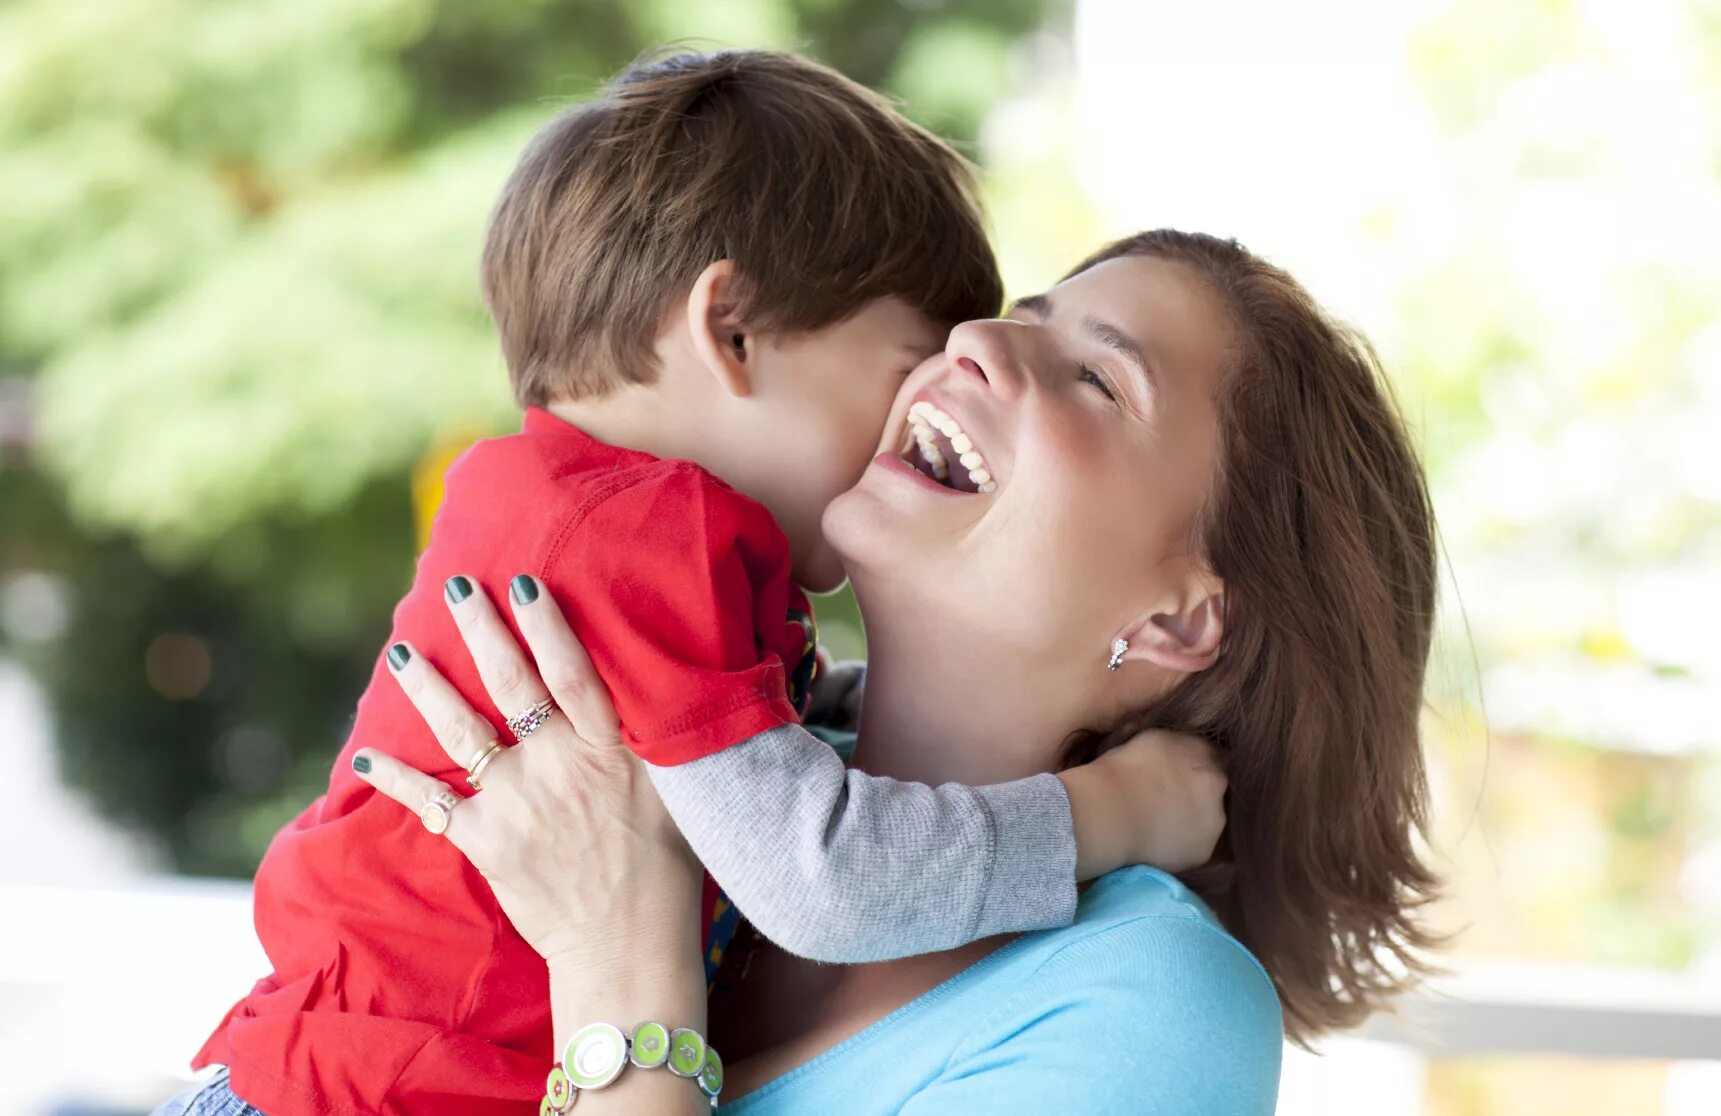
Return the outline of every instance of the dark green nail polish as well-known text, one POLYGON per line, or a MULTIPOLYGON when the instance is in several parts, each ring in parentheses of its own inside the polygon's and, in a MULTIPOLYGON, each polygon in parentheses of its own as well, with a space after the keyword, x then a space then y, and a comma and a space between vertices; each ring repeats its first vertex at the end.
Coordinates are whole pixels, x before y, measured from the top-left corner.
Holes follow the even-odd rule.
POLYGON ((361 774, 367 773, 371 770, 372 764, 370 757, 360 754, 353 757, 352 764, 354 771, 361 774))
POLYGON ((516 603, 522 605, 528 605, 537 599, 538 591, 536 582, 529 576, 522 574, 513 578, 510 584, 511 593, 516 603))
POLYGON ((408 647, 403 643, 395 643, 388 649, 387 659, 392 669, 398 671, 404 668, 411 660, 411 653, 408 647))
POLYGON ((445 584, 445 595, 451 604, 459 604, 471 595, 473 587, 469 579, 461 575, 456 575, 449 578, 445 584))

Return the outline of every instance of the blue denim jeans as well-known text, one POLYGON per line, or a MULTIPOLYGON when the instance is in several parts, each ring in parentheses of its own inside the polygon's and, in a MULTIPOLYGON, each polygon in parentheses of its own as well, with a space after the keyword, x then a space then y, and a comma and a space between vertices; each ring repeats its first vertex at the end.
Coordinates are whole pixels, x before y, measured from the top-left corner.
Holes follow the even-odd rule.
POLYGON ((260 1110, 248 1104, 234 1094, 228 1084, 228 1070, 223 1066, 210 1081, 191 1086, 158 1109, 152 1116, 266 1116, 260 1110))

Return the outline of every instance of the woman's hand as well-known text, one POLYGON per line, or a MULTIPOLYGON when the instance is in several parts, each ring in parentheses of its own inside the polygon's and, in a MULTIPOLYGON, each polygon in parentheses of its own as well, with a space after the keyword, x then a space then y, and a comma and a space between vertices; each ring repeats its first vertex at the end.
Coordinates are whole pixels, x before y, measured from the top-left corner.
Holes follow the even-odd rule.
MULTIPOLYGON (((523 575, 514 581, 514 614, 538 666, 529 663, 482 591, 467 578, 451 610, 496 707, 516 715, 550 699, 555 711, 516 745, 497 751, 480 770, 480 790, 449 808, 445 834, 484 876, 518 932, 547 960, 557 1051, 585 1024, 604 1021, 628 1029, 647 1019, 704 1032, 706 1016, 699 915, 700 868, 664 809, 639 762, 621 743, 617 718, 605 688, 555 603, 536 580, 523 575)), ((388 656, 406 692, 452 760, 471 771, 496 740, 491 728, 424 658, 407 650, 388 656)), ((582 1097, 581 1111, 594 1116, 641 1112, 692 1114, 708 1107, 694 1084, 667 1073, 640 1072, 582 1097)), ((368 747, 354 757, 355 772, 384 794, 417 814, 448 786, 368 747)))
MULTIPOLYGON (((517 931, 555 968, 637 970, 633 959, 682 957, 691 971, 698 971, 700 869, 660 802, 640 762, 622 743, 615 711, 604 686, 555 603, 534 578, 516 578, 513 611, 537 665, 525 657, 481 588, 449 606, 496 707, 511 715, 549 697, 558 711, 522 741, 495 754, 481 772, 481 790, 459 801, 450 811, 445 835, 485 877, 517 931)), ((427 660, 408 648, 410 656, 395 671, 403 688, 455 764, 470 769, 498 735, 427 660)), ((360 750, 354 770, 380 791, 416 814, 446 785, 374 749, 360 750)))

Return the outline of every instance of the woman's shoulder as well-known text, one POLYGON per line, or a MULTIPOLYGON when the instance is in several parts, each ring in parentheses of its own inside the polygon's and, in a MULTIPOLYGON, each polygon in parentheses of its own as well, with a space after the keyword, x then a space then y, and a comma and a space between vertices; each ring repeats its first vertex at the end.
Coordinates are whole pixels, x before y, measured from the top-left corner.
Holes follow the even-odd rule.
POLYGON ((1265 1116, 1274 1109, 1283 1039, 1279 1003, 1264 970, 1194 894, 1172 877, 1149 868, 1130 868, 1104 876, 1084 892, 1071 925, 1022 936, 861 1033, 725 1110, 755 1116, 804 1111, 842 1095, 846 1112, 930 1116, 953 1112, 1040 1110, 1101 1116, 1152 1111, 1170 1116, 1265 1116))
POLYGON ((1276 1097, 1283 1041, 1281 1010, 1269 977, 1253 956, 1223 929, 1200 899, 1171 876, 1149 868, 1130 868, 1103 877, 1083 895, 1071 926, 1020 938, 981 982, 988 986, 969 1006, 982 1007, 935 1084, 922 1095, 940 1102, 926 1111, 980 1111, 987 1097, 1006 1085, 1018 1095, 1043 1098, 1049 1110, 1104 1114, 1134 1112, 1244 1116, 1271 1113, 1276 1097))
POLYGON ((1133 866, 1100 877, 1080 898, 1075 919, 1069 926, 1026 938, 1019 964, 1043 972, 1090 968, 1123 978, 1122 987, 1152 986, 1156 992, 1171 974, 1189 994, 1198 994, 1202 983, 1222 985, 1234 993, 1243 993, 1242 1002, 1260 1014, 1271 1015, 1276 1027, 1280 1008, 1269 976, 1254 956, 1237 939, 1227 932, 1201 898, 1174 877, 1151 867, 1133 866))
POLYGON ((1076 918, 1069 926, 1021 939, 1022 950, 995 975, 1016 990, 998 1021, 1006 1028, 1051 1009, 1108 1026, 1164 1036, 1172 1030, 1193 1055, 1200 1056, 1203 1037, 1221 1040, 1232 1055, 1251 1050, 1275 1069, 1283 1036, 1280 1004, 1268 974, 1253 955, 1225 929, 1197 895, 1172 876, 1148 867, 1132 867, 1103 876, 1080 898, 1076 918))
POLYGON ((1097 879, 1083 892, 1072 928, 1081 927, 1089 931, 1143 917, 1157 917, 1200 922, 1218 928, 1217 919, 1199 896, 1174 876, 1157 868, 1138 865, 1113 871, 1097 879))

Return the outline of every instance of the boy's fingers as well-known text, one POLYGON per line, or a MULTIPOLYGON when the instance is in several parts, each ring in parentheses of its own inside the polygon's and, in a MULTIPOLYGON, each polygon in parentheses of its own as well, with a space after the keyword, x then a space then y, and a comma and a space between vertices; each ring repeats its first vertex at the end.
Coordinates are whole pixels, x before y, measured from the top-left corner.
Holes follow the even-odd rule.
POLYGON ((472 708, 433 666, 408 643, 395 643, 388 651, 389 664, 399 683, 453 763, 467 770, 487 749, 494 737, 490 724, 472 708))
POLYGON ((505 625, 485 592, 474 580, 457 574, 447 582, 445 598, 474 662, 486 690, 504 717, 512 718, 529 710, 549 695, 544 683, 505 625))
POLYGON ((465 802, 444 783, 405 764, 392 756, 366 748, 355 753, 353 764, 355 774, 362 780, 415 815, 420 816, 425 807, 439 792, 448 791, 458 800, 456 806, 448 811, 450 824, 443 835, 459 845, 461 803, 465 802))
POLYGON ((541 678, 559 707, 570 718, 582 738, 597 744, 619 743, 619 721, 608 691, 554 599, 545 590, 538 580, 523 574, 515 579, 511 591, 513 612, 536 661, 541 678))

